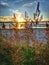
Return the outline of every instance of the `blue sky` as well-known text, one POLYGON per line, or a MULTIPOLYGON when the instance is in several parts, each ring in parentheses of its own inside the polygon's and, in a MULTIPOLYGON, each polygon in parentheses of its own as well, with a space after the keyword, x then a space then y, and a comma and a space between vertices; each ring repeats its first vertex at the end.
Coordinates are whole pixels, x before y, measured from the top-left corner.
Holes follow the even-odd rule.
POLYGON ((27 11, 29 16, 31 16, 32 18, 33 14, 34 12, 35 14, 37 2, 39 1, 40 3, 40 7, 41 13, 45 18, 49 18, 49 0, 0 0, 0 16, 8 16, 13 15, 14 12, 12 11, 21 11, 23 14, 24 16, 24 12, 27 11))

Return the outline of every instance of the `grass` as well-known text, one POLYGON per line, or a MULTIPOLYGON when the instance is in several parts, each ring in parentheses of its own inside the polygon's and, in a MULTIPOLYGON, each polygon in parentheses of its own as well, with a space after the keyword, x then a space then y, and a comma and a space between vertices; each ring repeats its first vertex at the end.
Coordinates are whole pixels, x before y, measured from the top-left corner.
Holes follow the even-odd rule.
POLYGON ((22 44, 20 43, 8 43, 2 36, 1 34, 0 39, 0 65, 49 65, 49 45, 46 44, 42 44, 42 45, 38 43, 39 44, 35 43, 33 44, 35 45, 31 46, 27 43, 22 44))

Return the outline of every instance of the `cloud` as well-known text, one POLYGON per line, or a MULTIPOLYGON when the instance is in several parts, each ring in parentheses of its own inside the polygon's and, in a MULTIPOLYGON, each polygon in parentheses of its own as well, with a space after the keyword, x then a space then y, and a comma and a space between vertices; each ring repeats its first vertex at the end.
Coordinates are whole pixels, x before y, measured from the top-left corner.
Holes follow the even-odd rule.
POLYGON ((17 15, 22 15, 22 14, 19 10, 9 9, 9 11, 16 14, 17 15))
POLYGON ((37 3, 37 1, 32 2, 28 3, 27 3, 22 6, 25 7, 27 7, 25 6, 30 7, 37 3))
POLYGON ((9 6, 7 2, 0 2, 0 6, 4 7, 8 7, 9 6))
POLYGON ((24 0, 17 0, 14 2, 18 3, 24 0))
POLYGON ((14 0, 13 3, 16 4, 22 2, 24 0, 14 0))
POLYGON ((38 0, 36 1, 42 2, 46 2, 46 0, 38 0))
POLYGON ((9 9, 10 12, 14 13, 19 12, 19 10, 9 9))
POLYGON ((34 4, 32 3, 27 3, 23 5, 24 7, 28 6, 32 6, 34 4))
POLYGON ((47 0, 35 0, 35 1, 28 3, 26 3, 22 6, 25 7, 30 7, 34 5, 35 4, 37 4, 37 2, 45 2, 47 0))

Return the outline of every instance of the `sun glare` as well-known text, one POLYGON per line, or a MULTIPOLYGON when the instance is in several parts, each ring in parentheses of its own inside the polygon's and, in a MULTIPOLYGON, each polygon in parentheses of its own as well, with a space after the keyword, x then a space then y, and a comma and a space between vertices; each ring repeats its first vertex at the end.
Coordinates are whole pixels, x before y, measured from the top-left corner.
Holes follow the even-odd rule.
POLYGON ((20 29, 24 29, 24 24, 25 20, 22 15, 21 12, 19 12, 15 15, 17 16, 15 18, 17 19, 15 19, 18 24, 17 23, 17 28, 20 29))
POLYGON ((25 21, 23 17, 19 17, 17 18, 18 20, 18 27, 16 28, 20 29, 24 29, 24 23, 25 21))
POLYGON ((17 15, 18 22, 24 22, 25 21, 23 17, 21 12, 18 12, 17 15))
POLYGON ((18 22, 25 22, 25 21, 23 17, 18 17, 18 22))

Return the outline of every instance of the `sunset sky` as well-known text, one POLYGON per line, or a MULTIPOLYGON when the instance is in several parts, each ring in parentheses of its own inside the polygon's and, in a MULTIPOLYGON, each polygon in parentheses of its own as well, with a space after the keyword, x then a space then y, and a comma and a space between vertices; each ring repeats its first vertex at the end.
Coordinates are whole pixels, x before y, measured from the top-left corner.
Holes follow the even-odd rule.
POLYGON ((24 16, 24 12, 27 11, 29 16, 32 17, 33 15, 34 12, 35 14, 37 2, 39 1, 40 3, 41 16, 42 14, 44 18, 47 19, 49 18, 49 0, 4 0, 0 0, 0 16, 9 16, 14 14, 12 13, 17 13, 15 12, 20 11, 24 16))

